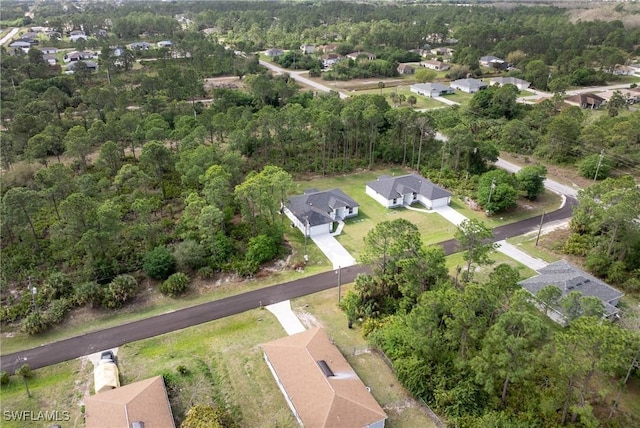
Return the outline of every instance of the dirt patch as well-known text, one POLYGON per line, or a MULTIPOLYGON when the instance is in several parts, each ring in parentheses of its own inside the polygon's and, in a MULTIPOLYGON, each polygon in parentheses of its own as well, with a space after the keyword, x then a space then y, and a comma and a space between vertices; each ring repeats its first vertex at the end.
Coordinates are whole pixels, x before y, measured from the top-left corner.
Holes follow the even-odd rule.
POLYGON ((204 87, 207 92, 213 89, 217 89, 221 88, 228 89, 240 89, 244 88, 244 80, 239 79, 237 76, 224 76, 226 77, 210 78, 204 79, 204 87))
POLYGON ((324 327, 324 325, 312 314, 308 312, 301 308, 298 308, 293 311, 299 319, 305 327, 305 328, 309 329, 317 327, 324 327))

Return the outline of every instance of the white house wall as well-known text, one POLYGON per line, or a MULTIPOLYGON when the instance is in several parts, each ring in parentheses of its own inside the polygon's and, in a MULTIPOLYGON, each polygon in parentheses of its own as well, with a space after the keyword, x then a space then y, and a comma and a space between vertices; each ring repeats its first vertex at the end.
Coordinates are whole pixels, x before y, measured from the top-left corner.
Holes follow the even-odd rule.
POLYGON ((387 208, 389 208, 393 206, 392 201, 387 199, 368 186, 366 186, 365 193, 374 199, 382 205, 387 208))

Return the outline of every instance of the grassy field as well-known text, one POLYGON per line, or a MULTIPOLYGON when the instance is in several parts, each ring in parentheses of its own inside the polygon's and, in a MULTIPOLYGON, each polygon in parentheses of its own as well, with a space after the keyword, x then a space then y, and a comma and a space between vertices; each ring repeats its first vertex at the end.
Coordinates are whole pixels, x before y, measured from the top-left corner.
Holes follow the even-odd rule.
MULTIPOLYGON (((499 252, 496 252, 491 255, 491 259, 495 262, 492 265, 475 267, 473 278, 474 281, 483 282, 488 280, 490 274, 496 266, 503 263, 511 266, 518 271, 522 279, 525 279, 536 275, 535 271, 531 269, 511 258, 499 252)), ((446 264, 451 276, 455 277, 456 273, 456 268, 466 269, 466 262, 463 257, 463 253, 457 253, 446 257, 446 264)), ((472 270, 474 269, 472 265, 472 270)))
MULTIPOLYGON (((381 94, 385 96, 389 104, 393 106, 393 103, 389 95, 394 92, 404 95, 405 97, 414 96, 417 101, 413 107, 417 109, 431 109, 445 107, 444 104, 431 98, 422 96, 411 92, 409 85, 401 85, 393 87, 386 87, 381 90, 377 88, 375 89, 367 89, 348 92, 353 95, 374 94, 381 94)), ((409 106, 406 102, 400 106, 409 106)))

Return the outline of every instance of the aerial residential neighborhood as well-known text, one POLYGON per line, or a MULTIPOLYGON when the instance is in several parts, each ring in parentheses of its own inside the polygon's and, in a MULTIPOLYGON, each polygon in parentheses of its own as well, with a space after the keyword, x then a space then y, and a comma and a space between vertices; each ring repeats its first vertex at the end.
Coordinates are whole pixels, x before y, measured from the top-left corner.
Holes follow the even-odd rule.
POLYGON ((359 2, 137 2, 52 0, 3 2, 0 22, 2 126, 0 130, 0 404, 4 426, 251 427, 481 427, 640 426, 640 226, 640 109, 640 6, 634 2, 543 3, 359 2))

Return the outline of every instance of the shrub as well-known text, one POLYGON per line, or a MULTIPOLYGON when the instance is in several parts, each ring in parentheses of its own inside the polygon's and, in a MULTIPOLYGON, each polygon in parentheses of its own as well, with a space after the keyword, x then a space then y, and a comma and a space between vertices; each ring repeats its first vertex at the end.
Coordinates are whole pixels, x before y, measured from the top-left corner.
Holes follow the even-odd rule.
POLYGON ((138 287, 138 283, 136 279, 130 275, 118 275, 104 290, 102 303, 106 308, 113 309, 121 306, 130 299, 135 296, 138 287))
POLYGON ((175 256, 179 270, 196 270, 203 267, 207 264, 206 255, 203 246, 199 243, 193 240, 186 240, 176 245, 175 256))
POLYGON ((188 368, 184 365, 178 365, 176 368, 177 371, 180 375, 185 376, 189 373, 189 372, 188 368))
POLYGON ((63 298, 52 301, 44 316, 49 324, 57 324, 63 321, 66 315, 72 307, 71 303, 67 298, 63 298))
POLYGON ((246 258, 247 262, 259 265, 273 259, 278 254, 278 247, 274 241, 269 235, 262 234, 250 239, 246 254, 246 258))
POLYGON ((170 276, 167 280, 163 282, 160 288, 161 293, 168 296, 172 297, 176 297, 182 294, 187 290, 190 279, 186 274, 182 273, 175 273, 170 276))
POLYGON ((163 246, 159 246, 145 254, 143 262, 143 268, 148 276, 154 279, 163 280, 167 278, 174 272, 176 264, 175 258, 171 252, 171 250, 163 246))
POLYGON ((42 292, 45 297, 49 300, 58 299, 62 297, 68 297, 73 293, 73 289, 70 281, 65 273, 59 272, 53 272, 49 277, 44 284, 42 288, 42 292))
POLYGON ((1 371, 0 374, 0 385, 5 385, 9 384, 10 380, 10 378, 9 374, 5 371, 1 371))
POLYGON ((50 325, 47 319, 38 312, 32 312, 22 321, 21 328, 22 331, 30 335, 35 335, 43 332, 47 330, 50 325))
POLYGON ((586 178, 592 179, 596 178, 596 171, 597 173, 597 179, 602 180, 610 176, 612 168, 612 162, 605 157, 600 158, 600 154, 592 154, 584 159, 579 166, 579 171, 580 175, 586 178))
POLYGON ((92 308, 103 301, 103 290, 101 286, 95 281, 88 282, 82 283, 76 286, 74 292, 74 299, 77 305, 82 306, 87 304, 92 308))

